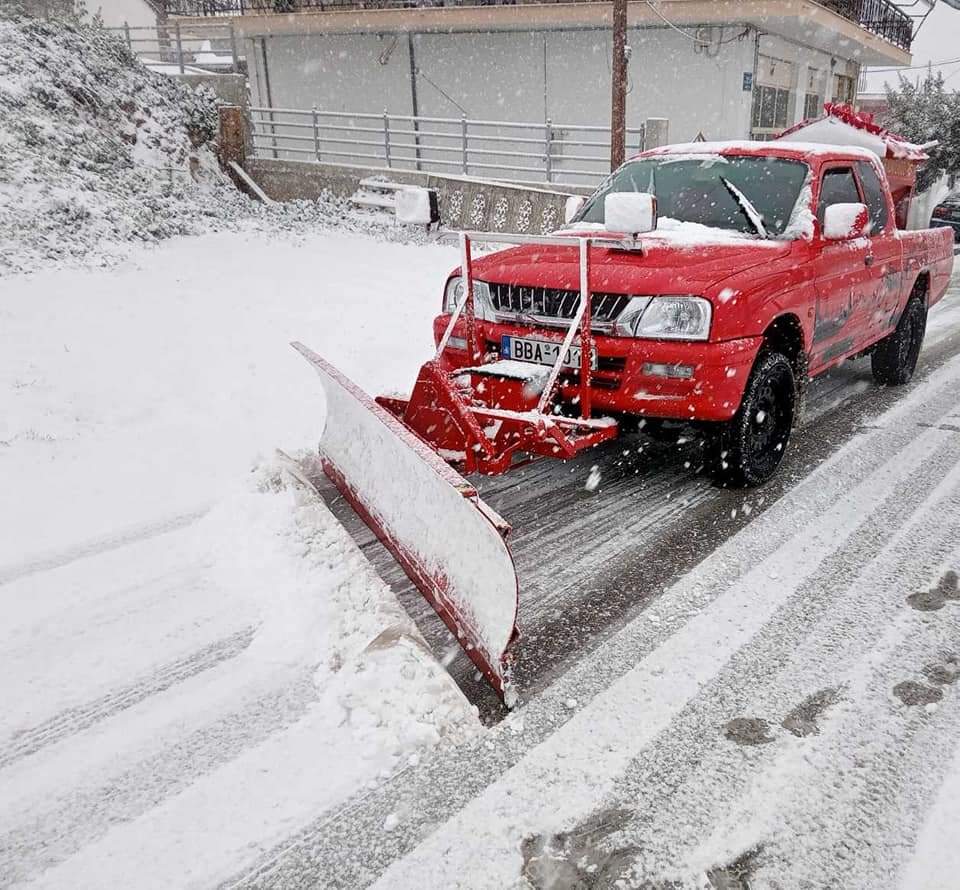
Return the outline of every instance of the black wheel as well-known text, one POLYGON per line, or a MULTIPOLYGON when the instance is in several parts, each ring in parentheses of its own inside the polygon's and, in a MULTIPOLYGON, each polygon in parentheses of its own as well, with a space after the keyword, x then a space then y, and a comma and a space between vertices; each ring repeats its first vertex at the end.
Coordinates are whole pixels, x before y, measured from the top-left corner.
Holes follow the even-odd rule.
POLYGON ((925 332, 926 320, 926 310, 920 299, 911 299, 907 304, 895 330, 877 344, 871 354, 872 373, 877 383, 884 385, 902 385, 909 382, 916 367, 925 332))
POLYGON ((740 408, 731 420, 720 425, 713 441, 715 472, 718 481, 737 487, 748 487, 760 485, 772 476, 783 458, 793 425, 796 402, 795 378, 791 364, 785 356, 776 352, 763 352, 757 358, 746 386, 740 408))

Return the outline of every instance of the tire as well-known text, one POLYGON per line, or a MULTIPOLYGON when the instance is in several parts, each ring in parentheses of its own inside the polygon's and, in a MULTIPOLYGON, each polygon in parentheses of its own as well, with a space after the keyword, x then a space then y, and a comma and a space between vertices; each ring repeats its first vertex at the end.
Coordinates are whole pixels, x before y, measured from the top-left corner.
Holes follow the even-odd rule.
POLYGON ((894 331, 878 343, 871 354, 871 365, 874 378, 880 385, 902 385, 909 382, 915 370, 925 334, 926 318, 926 310, 921 300, 914 298, 908 302, 894 331))
POLYGON ((796 389, 794 373, 790 362, 782 353, 762 351, 756 360, 747 383, 740 407, 732 419, 720 425, 713 440, 715 477, 723 484, 735 487, 752 487, 762 484, 774 474, 782 461, 793 426, 796 408, 796 389))

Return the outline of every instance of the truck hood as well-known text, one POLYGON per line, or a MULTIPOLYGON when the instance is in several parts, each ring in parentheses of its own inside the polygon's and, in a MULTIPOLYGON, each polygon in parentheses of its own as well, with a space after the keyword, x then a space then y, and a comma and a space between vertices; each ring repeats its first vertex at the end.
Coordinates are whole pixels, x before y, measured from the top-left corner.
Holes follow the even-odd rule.
MULTIPOLYGON (((676 229, 661 229, 640 237, 641 251, 626 251, 597 245, 590 248, 591 287, 598 292, 644 295, 699 293, 733 275, 754 267, 780 263, 790 255, 793 242, 756 239, 705 227, 684 224, 676 229)), ((524 245, 474 260, 473 275, 480 280, 506 284, 579 290, 579 250, 575 247, 548 245, 524 245)), ((558 233, 567 236, 596 236, 596 230, 571 230, 558 233)))

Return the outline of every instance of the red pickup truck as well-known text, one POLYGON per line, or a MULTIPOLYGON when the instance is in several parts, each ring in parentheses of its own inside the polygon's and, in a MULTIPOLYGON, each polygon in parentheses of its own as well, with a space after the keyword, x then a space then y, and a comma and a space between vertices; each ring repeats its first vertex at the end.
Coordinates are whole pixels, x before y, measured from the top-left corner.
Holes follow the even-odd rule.
MULTIPOLYGON (((766 143, 698 143, 653 149, 624 163, 572 217, 563 235, 588 236, 619 230, 609 217, 621 194, 654 196, 652 218, 620 234, 636 237, 641 250, 617 250, 596 242, 589 248, 592 346, 590 389, 593 412, 623 421, 642 417, 647 432, 664 432, 670 421, 694 422, 710 434, 717 472, 730 484, 757 485, 778 468, 792 429, 801 416, 807 380, 846 359, 869 355, 877 383, 894 386, 909 381, 919 358, 928 309, 944 295, 951 273, 954 253, 949 229, 901 231, 882 162, 869 150, 789 142, 766 143)), ((575 246, 540 244, 512 248, 473 260, 473 310, 484 361, 553 363, 579 298, 580 270, 575 246)), ((563 359, 571 374, 561 379, 557 400, 571 409, 579 396, 574 372, 584 361, 576 342, 563 359)), ((446 282, 443 311, 433 326, 439 344, 463 287, 459 269, 446 282)), ((441 356, 444 369, 470 366, 461 319, 441 356)))

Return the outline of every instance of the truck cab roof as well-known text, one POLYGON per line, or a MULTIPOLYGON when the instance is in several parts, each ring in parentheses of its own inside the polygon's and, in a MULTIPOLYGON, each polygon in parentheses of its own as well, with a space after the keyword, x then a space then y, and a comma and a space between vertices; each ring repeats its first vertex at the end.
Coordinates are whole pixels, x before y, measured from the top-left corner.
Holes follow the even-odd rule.
POLYGON ((697 142, 676 144, 657 147, 638 154, 630 159, 670 156, 687 157, 699 157, 704 155, 771 157, 806 161, 845 160, 858 161, 879 159, 875 153, 866 148, 851 146, 840 146, 820 143, 769 141, 743 141, 697 142))

